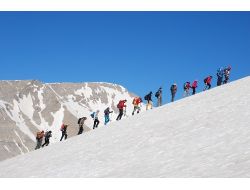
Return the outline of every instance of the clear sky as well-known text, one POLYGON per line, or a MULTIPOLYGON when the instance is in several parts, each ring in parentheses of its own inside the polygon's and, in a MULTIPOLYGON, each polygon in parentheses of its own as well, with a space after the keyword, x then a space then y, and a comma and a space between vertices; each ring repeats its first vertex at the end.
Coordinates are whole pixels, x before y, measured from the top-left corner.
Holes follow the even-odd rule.
MULTIPOLYGON (((250 75, 250 12, 0 12, 0 80, 36 79, 45 82, 110 82, 120 84, 142 97, 151 90, 154 92, 162 85, 164 93, 164 101, 170 101, 170 85, 175 82, 179 85, 178 98, 183 94, 183 82, 199 79, 199 92, 203 87, 203 79, 208 75, 216 76, 216 71, 220 66, 232 65, 231 81, 250 75)), ((213 86, 217 83, 214 77, 213 86)))

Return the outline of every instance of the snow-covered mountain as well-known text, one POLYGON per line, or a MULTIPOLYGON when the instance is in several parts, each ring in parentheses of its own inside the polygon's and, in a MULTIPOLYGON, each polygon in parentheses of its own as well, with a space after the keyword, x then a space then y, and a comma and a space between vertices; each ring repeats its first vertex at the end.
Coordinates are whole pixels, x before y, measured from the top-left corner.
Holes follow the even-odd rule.
MULTIPOLYGON (((0 160, 2 160, 34 150, 35 143, 35 136, 38 130, 53 130, 53 136, 50 142, 58 142, 61 134, 60 127, 63 122, 69 124, 69 137, 76 135, 78 130, 77 119, 84 116, 89 117, 91 112, 99 109, 102 113, 108 106, 116 112, 112 116, 114 121, 117 111, 116 104, 122 99, 128 99, 128 112, 132 112, 132 98, 134 95, 130 93, 123 87, 118 85, 106 83, 65 83, 45 84, 36 80, 30 81, 0 81, 0 160)), ((92 119, 90 118, 86 121, 85 132, 92 129, 92 119)))
POLYGON ((250 76, 223 86, 209 90, 153 110, 148 111, 130 118, 126 118, 119 122, 114 122, 109 125, 73 138, 61 143, 56 143, 46 148, 7 160, 0 163, 0 177, 250 177, 250 111, 249 107, 250 103, 250 76))

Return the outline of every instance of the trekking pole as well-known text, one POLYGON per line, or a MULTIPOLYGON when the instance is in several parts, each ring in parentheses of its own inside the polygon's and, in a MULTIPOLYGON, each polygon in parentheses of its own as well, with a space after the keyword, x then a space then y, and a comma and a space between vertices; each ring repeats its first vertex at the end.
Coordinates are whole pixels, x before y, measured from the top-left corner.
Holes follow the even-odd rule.
POLYGON ((110 122, 112 122, 113 112, 111 113, 111 117, 109 118, 110 122))
POLYGON ((126 114, 126 106, 124 112, 124 117, 128 116, 126 114))

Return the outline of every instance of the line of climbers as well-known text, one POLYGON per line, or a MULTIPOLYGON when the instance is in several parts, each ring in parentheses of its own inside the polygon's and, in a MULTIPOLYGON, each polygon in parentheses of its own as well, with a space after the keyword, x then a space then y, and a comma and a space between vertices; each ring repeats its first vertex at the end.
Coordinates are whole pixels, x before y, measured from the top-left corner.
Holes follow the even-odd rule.
MULTIPOLYGON (((42 131, 37 133, 37 145, 35 149, 38 149, 45 146, 48 146, 50 142, 49 139, 53 136, 51 131, 46 132, 42 131), (42 143, 44 138, 46 143, 42 144, 42 143)), ((229 66, 224 69, 220 67, 217 71, 217 86, 228 83, 231 69, 231 66, 229 66)), ((183 97, 191 96, 189 90, 192 89, 192 95, 196 95, 196 89, 198 86, 198 80, 194 80, 192 84, 189 82, 185 82, 183 86, 184 92, 183 97)), ((126 110, 126 106, 127 100, 120 100, 117 106, 119 113, 116 119, 117 121, 121 120, 123 116, 127 116, 126 110)), ((133 116, 135 113, 139 114, 141 110, 142 104, 141 106, 142 101, 141 97, 135 97, 132 103, 134 107, 132 114, 133 116)), ((93 120, 93 129, 97 129, 100 122, 99 118, 100 110, 98 110, 90 115, 93 120)), ((153 93, 151 90, 150 93, 145 96, 144 99, 146 102, 146 110, 153 109, 153 102, 152 97, 153 93)), ((104 125, 107 125, 110 121, 110 115, 114 112, 110 110, 110 106, 104 110, 104 125)), ((157 99, 157 107, 162 106, 162 87, 160 87, 155 94, 155 96, 157 99)), ((83 117, 78 119, 78 123, 79 127, 78 135, 81 135, 84 130, 83 126, 88 117, 83 117)), ((66 140, 68 136, 67 131, 69 125, 63 124, 60 129, 62 134, 60 141, 64 139, 66 140)), ((204 79, 205 86, 203 91, 211 89, 212 76, 210 75, 204 79)), ((177 92, 177 84, 175 83, 170 87, 171 95, 171 102, 174 102, 175 96, 177 92)))

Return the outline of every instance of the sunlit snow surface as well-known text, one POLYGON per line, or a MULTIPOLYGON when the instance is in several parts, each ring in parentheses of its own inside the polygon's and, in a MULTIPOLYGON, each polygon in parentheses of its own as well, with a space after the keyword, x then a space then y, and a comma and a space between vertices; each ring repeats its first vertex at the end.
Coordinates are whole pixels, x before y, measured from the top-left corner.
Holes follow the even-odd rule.
POLYGON ((250 177, 250 76, 243 79, 179 101, 123 120, 84 134, 61 143, 54 144, 46 148, 23 155, 0 163, 0 177, 250 177))

